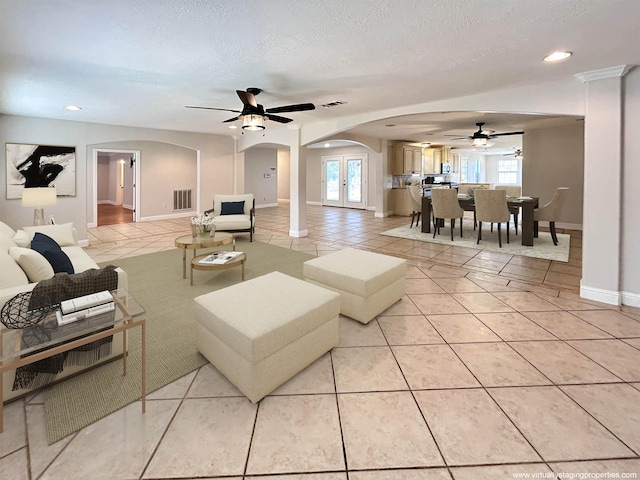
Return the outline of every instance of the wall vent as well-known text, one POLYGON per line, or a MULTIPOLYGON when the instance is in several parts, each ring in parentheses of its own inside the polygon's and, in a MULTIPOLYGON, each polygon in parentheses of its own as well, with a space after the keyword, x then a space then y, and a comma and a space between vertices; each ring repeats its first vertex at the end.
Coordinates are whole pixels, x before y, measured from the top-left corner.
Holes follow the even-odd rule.
POLYGON ((188 210, 192 209, 192 189, 183 189, 181 190, 173 190, 173 211, 188 210))

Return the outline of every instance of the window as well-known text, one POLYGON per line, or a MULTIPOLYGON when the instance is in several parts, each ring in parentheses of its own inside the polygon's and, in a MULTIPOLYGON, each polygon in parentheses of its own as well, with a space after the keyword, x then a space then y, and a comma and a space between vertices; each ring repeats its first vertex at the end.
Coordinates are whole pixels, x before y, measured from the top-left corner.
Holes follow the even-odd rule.
POLYGON ((506 159, 504 160, 498 160, 498 184, 516 184, 518 179, 518 159, 506 159))

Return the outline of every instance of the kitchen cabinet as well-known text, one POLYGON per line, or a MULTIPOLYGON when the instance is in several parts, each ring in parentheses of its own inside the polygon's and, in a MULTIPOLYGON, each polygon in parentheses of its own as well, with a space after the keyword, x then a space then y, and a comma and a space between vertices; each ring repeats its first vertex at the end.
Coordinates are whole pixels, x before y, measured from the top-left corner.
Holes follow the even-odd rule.
POLYGON ((436 173, 434 169, 434 149, 428 148, 423 148, 423 174, 431 174, 436 173))
POLYGON ((422 162, 422 148, 409 145, 396 145, 392 147, 392 175, 418 174, 422 174, 423 169, 422 162))
POLYGON ((390 193, 391 207, 395 215, 402 216, 410 216, 412 212, 412 204, 410 192, 408 188, 393 188, 390 193))

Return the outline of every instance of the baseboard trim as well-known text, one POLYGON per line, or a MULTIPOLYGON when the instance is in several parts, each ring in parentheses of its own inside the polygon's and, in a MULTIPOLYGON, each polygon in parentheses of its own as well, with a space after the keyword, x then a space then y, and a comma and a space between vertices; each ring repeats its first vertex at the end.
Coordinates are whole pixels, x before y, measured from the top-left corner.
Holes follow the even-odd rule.
POLYGON ((625 305, 640 308, 640 294, 636 293, 628 292, 624 292, 623 290, 622 295, 622 304, 625 305))
POLYGON ((308 205, 323 206, 322 202, 314 201, 306 201, 307 206, 308 205))
POLYGON ((580 288, 580 296, 586 299, 600 302, 612 305, 621 305, 622 300, 622 296, 620 292, 616 291, 607 290, 581 285, 580 288))
POLYGON ((298 231, 290 230, 289 231, 289 236, 297 238, 305 237, 308 236, 308 230, 306 229, 298 231))
POLYGON ((276 203, 270 203, 268 204, 264 204, 256 205, 255 207, 256 209, 272 207, 276 207, 279 205, 276 203))
POLYGON ((374 217, 379 218, 384 218, 393 215, 393 213, 392 211, 382 212, 378 212, 376 211, 374 215, 374 217))
POLYGON ((78 240, 78 246, 83 247, 89 247, 89 240, 87 239, 81 239, 83 240, 78 240))
POLYGON ((152 216, 141 217, 139 222, 146 222, 162 220, 173 219, 188 217, 194 216, 198 213, 194 211, 189 211, 187 212, 175 213, 171 214, 152 216))

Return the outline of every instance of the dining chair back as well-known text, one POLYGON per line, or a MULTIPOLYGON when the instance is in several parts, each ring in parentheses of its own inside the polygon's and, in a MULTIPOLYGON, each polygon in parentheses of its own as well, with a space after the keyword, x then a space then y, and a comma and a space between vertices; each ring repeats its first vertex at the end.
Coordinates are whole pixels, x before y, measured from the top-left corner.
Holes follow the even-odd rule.
POLYGON ((548 221, 549 223, 551 234, 554 245, 557 245, 558 241, 556 232, 555 223, 560 217, 566 204, 570 188, 566 187, 557 188, 551 201, 545 205, 534 210, 534 221, 537 226, 537 221, 548 221))
POLYGON ((422 212, 422 198, 423 188, 419 185, 411 185, 407 187, 410 195, 412 213, 411 214, 411 221, 410 228, 412 228, 414 220, 416 220, 416 226, 418 226, 422 212))
MULTIPOLYGON (((519 198, 522 194, 522 187, 518 185, 496 185, 494 190, 503 190, 506 192, 506 196, 512 198, 519 198)), ((510 212, 513 216, 514 220, 515 234, 518 235, 518 227, 519 221, 520 207, 516 205, 508 206, 510 212)))
POLYGON ((476 190, 474 193, 476 214, 478 225, 478 229, 477 244, 479 244, 482 234, 482 222, 498 223, 498 232, 499 246, 502 247, 501 238, 501 223, 507 222, 507 243, 509 243, 509 227, 510 213, 507 204, 507 198, 504 190, 476 190))
POLYGON ((448 188, 449 189, 434 189, 431 191, 432 203, 432 208, 434 219, 434 239, 437 231, 439 233, 440 220, 450 219, 451 225, 451 239, 453 242, 453 233, 455 226, 455 219, 460 218, 460 236, 463 237, 463 221, 464 211, 460 206, 457 197, 457 190, 448 188))

